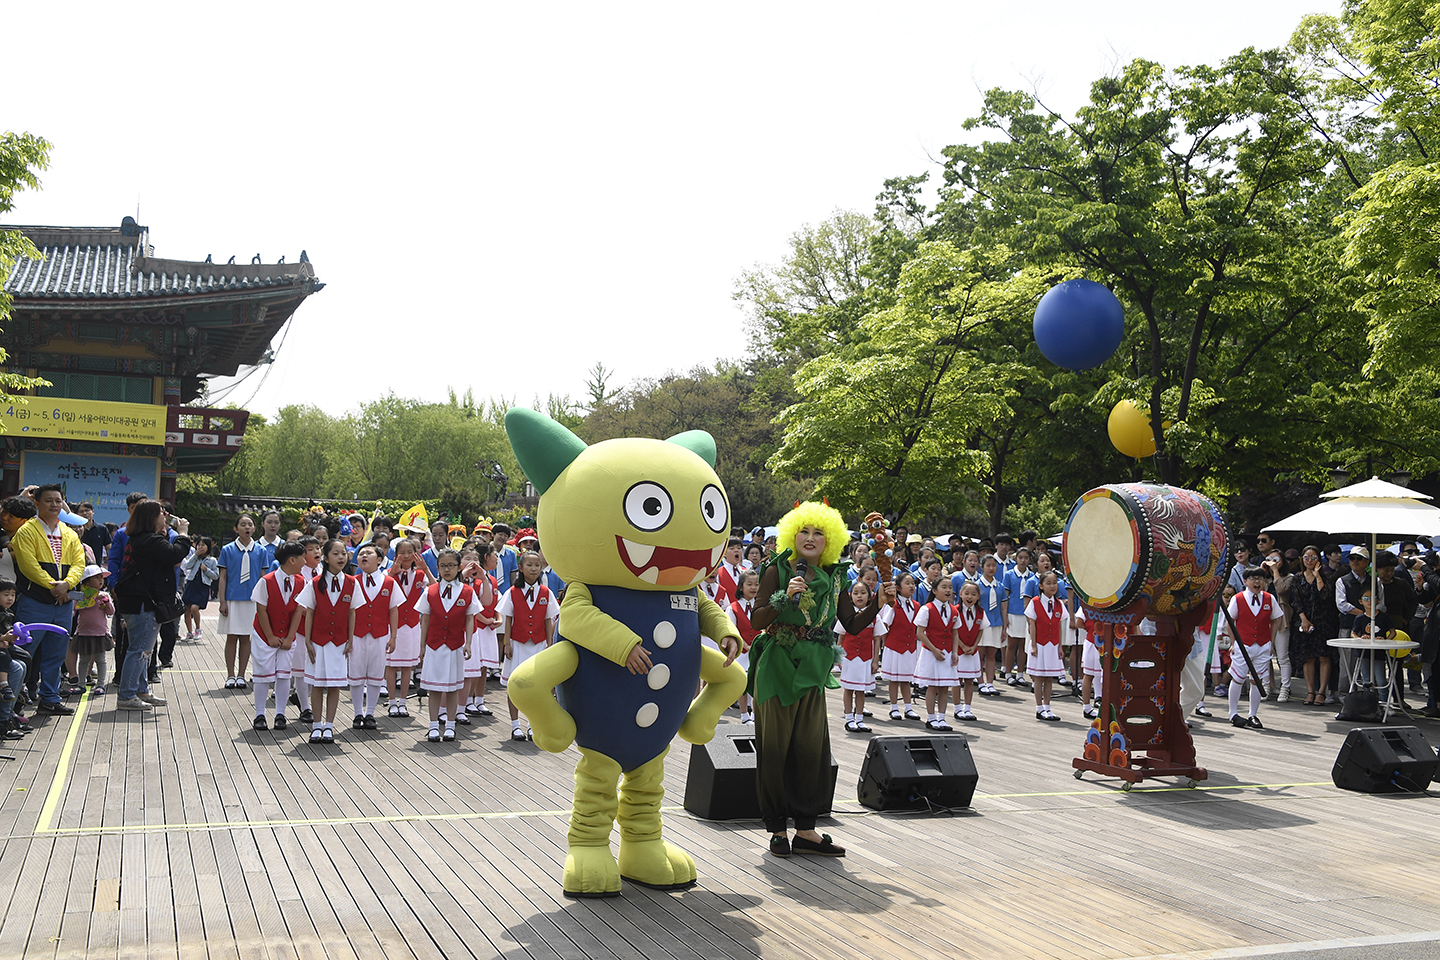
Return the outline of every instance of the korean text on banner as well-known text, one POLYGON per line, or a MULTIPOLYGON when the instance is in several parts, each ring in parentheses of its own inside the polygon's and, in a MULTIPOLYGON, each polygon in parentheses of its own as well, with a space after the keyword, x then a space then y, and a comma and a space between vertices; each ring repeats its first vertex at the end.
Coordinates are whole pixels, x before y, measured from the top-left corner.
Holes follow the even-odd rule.
POLYGON ((167 407, 160 405, 136 404, 61 398, 31 397, 28 404, 10 403, 0 408, 0 420, 7 435, 19 437, 28 436, 111 442, 164 445, 167 407))

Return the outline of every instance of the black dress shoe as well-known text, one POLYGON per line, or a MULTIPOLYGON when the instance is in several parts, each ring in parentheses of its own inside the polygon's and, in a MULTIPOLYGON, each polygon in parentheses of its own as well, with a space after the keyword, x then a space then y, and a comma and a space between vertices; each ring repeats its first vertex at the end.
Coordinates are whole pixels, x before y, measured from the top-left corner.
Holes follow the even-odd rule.
POLYGON ((1253 716, 1248 718, 1244 725, 1249 728, 1254 729, 1265 729, 1258 716, 1253 716))
POLYGON ((792 842, 793 853, 835 857, 844 857, 846 853, 845 849, 834 844, 828 834, 822 834, 822 840, 818 843, 797 835, 792 842))
POLYGON ((1236 715, 1232 715, 1230 719, 1233 726, 1240 728, 1246 727, 1247 723, 1246 719, 1237 714, 1236 715))

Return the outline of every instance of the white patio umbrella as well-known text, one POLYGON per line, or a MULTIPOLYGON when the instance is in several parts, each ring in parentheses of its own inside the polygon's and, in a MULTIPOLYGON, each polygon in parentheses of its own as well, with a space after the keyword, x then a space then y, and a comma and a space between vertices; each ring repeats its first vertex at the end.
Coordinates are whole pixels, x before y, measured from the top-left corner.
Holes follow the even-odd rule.
MULTIPOLYGON (((1322 494, 1324 502, 1265 527, 1265 531, 1315 531, 1337 536, 1351 535, 1368 538, 1370 542, 1371 570, 1371 592, 1374 597, 1375 571, 1373 562, 1378 538, 1440 537, 1440 509, 1422 502, 1432 498, 1392 483, 1373 478, 1322 494)), ((1373 639, 1375 629, 1372 617, 1370 630, 1373 639)))

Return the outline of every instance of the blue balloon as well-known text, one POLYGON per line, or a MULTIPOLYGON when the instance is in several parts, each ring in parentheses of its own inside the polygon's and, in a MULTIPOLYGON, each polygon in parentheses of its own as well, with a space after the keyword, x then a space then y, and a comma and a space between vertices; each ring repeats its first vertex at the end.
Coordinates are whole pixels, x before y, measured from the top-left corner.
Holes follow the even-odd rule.
POLYGON ((1083 370, 1099 366, 1111 357, 1120 344, 1124 333, 1123 308, 1114 295, 1101 284, 1086 279, 1076 279, 1063 282, 1053 287, 1041 298, 1034 315, 1033 329, 1036 342, 1044 356, 1058 366, 1072 370, 1083 370))

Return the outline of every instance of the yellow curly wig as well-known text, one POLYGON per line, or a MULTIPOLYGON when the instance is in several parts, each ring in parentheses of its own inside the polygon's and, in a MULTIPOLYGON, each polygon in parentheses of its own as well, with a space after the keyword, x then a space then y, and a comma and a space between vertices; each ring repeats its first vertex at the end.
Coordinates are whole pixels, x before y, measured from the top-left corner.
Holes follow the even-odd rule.
POLYGON ((819 561, 821 567, 829 567, 837 562, 849 539, 848 529, 840 513, 828 505, 811 500, 798 505, 780 519, 777 525, 777 551, 794 550, 796 535, 804 526, 813 526, 821 530, 826 538, 826 548, 819 561))

